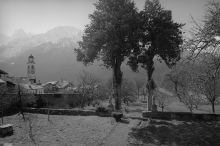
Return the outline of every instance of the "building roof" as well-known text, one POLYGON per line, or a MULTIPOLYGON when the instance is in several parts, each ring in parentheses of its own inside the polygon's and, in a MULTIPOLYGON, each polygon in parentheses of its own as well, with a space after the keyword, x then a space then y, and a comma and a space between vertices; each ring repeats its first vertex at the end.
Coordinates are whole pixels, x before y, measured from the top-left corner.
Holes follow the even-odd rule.
POLYGON ((27 84, 29 82, 29 78, 27 77, 8 77, 7 80, 15 83, 20 83, 27 84))
POLYGON ((0 69, 0 74, 8 74, 8 73, 0 69))
POLYGON ((22 84, 21 86, 26 89, 31 90, 36 90, 43 89, 43 87, 39 85, 27 84, 22 84))
POLYGON ((62 89, 63 88, 68 87, 66 86, 70 85, 70 82, 63 80, 61 82, 60 80, 57 84, 57 87, 62 89))
POLYGON ((6 83, 4 80, 0 79, 0 84, 6 83))
POLYGON ((48 84, 55 85, 56 85, 58 81, 52 81, 42 84, 42 86, 47 86, 48 84))

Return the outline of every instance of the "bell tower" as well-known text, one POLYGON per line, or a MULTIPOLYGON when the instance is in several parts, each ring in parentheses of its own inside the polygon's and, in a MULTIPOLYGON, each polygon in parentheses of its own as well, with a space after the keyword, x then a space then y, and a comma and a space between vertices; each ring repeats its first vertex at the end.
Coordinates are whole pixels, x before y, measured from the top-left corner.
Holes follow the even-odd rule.
POLYGON ((27 68, 27 76, 31 84, 36 83, 35 67, 35 65, 34 56, 32 54, 28 57, 27 68))

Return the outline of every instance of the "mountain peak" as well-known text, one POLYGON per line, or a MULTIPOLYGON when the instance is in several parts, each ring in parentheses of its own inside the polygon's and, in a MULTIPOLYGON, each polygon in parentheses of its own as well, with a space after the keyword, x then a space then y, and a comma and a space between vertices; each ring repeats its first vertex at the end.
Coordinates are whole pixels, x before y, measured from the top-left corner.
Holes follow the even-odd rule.
POLYGON ((13 39, 24 38, 28 37, 28 34, 22 29, 19 29, 15 30, 15 31, 12 36, 13 39))
POLYGON ((76 38, 76 40, 79 40, 81 37, 81 30, 78 29, 74 27, 68 26, 59 26, 57 27, 56 27, 50 30, 44 34, 48 39, 49 37, 49 40, 53 42, 57 42, 59 39, 64 38, 76 38))
POLYGON ((80 32, 82 31, 74 27, 70 26, 59 26, 57 27, 56 27, 46 32, 46 34, 55 33, 72 33, 72 35, 76 35, 80 32))

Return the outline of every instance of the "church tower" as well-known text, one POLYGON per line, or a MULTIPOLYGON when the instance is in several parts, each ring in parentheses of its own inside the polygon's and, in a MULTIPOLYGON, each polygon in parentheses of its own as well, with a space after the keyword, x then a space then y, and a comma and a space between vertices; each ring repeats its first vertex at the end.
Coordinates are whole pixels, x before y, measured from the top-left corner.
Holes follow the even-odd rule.
POLYGON ((28 57, 27 68, 27 76, 31 84, 36 83, 35 68, 34 56, 32 54, 28 57))

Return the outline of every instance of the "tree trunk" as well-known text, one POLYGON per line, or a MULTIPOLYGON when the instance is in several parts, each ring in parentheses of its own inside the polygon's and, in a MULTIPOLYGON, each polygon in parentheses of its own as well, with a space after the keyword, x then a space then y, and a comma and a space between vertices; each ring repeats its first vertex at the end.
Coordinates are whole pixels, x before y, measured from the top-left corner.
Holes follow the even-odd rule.
POLYGON ((138 101, 139 99, 139 87, 137 93, 138 91, 138 101))
POLYGON ((1 113, 2 117, 1 115, 2 124, 3 126, 3 121, 4 113, 4 109, 3 105, 4 107, 3 102, 3 97, 2 95, 1 108, 1 113))
POLYGON ((215 113, 215 103, 213 102, 211 103, 212 107, 212 112, 215 113))
MULTIPOLYGON (((152 58, 148 60, 147 63, 147 69, 146 67, 147 71, 148 78, 148 82, 146 86, 146 87, 148 90, 148 110, 151 111, 152 111, 152 105, 153 99, 152 101, 153 91, 155 87, 154 82, 152 78, 153 73, 154 69, 153 65, 154 61, 153 63, 153 58, 152 58)), ((153 104, 155 104, 154 102, 153 104)))
POLYGON ((144 88, 143 89, 144 99, 142 100, 146 101, 146 94, 144 88))
POLYGON ((117 59, 115 59, 115 62, 113 68, 113 92, 114 90, 113 96, 115 99, 115 108, 116 110, 120 110, 121 108, 121 89, 122 77, 122 73, 120 68, 121 66, 121 61, 120 61, 117 59))
POLYGON ((18 87, 18 93, 19 105, 18 103, 19 107, 19 111, 22 116, 22 117, 25 122, 25 118, 23 110, 23 106, 21 94, 21 89, 19 84, 18 87))

